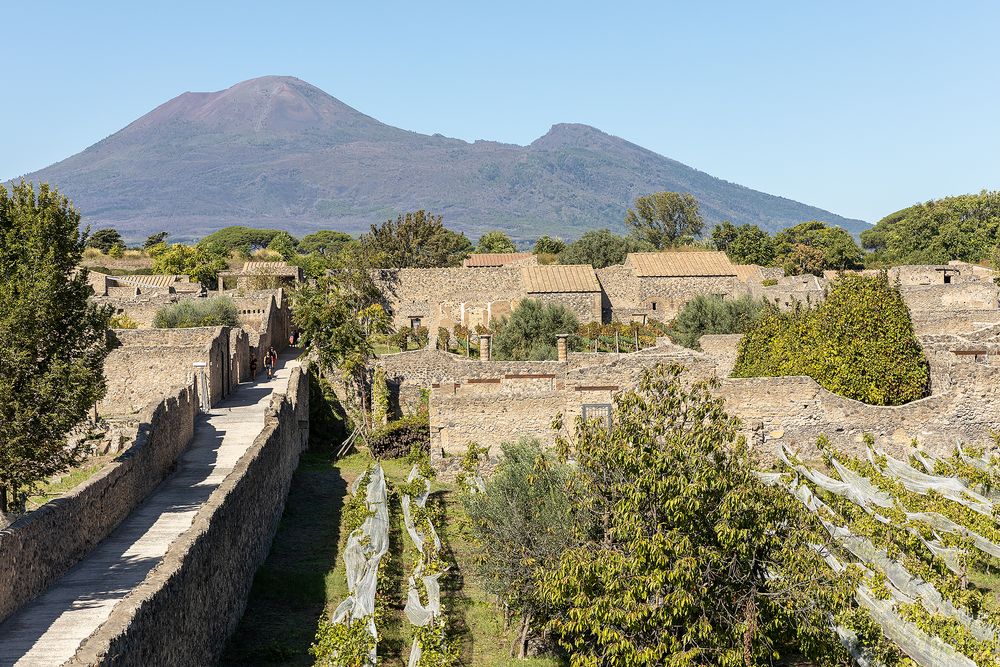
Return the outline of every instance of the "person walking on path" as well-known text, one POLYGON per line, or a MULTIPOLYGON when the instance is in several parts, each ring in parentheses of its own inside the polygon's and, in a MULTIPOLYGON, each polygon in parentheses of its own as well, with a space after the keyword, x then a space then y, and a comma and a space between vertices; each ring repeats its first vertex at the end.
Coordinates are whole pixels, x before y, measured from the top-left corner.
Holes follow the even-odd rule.
POLYGON ((268 379, 271 379, 273 374, 273 358, 271 354, 271 349, 268 349, 265 354, 263 362, 264 366, 268 379))
POLYGON ((249 364, 250 368, 250 377, 252 383, 256 380, 257 370, 257 363, 256 350, 252 351, 249 364))

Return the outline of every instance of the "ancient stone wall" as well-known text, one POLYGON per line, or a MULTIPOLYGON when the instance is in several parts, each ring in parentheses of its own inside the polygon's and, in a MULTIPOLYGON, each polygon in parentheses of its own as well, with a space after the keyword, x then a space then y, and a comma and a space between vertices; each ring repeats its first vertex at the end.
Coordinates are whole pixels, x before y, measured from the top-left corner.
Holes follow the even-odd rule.
POLYGON ((713 358, 717 365, 717 374, 721 377, 728 377, 732 372, 737 354, 740 341, 744 335, 740 334, 709 334, 701 336, 699 343, 702 351, 713 358))
POLYGON ((143 411, 135 440, 127 450, 99 473, 73 490, 21 518, 0 533, 0 621, 23 604, 41 592, 53 581, 77 562, 116 527, 169 473, 191 439, 197 408, 197 399, 193 386, 173 389, 167 398, 149 404, 143 411))
POLYGON ((528 293, 528 298, 535 299, 548 303, 556 303, 565 306, 575 314, 580 323, 602 322, 602 295, 598 292, 591 293, 581 292, 572 293, 528 293))
POLYGON ((969 333, 990 325, 1000 323, 1000 310, 955 310, 951 311, 944 310, 940 311, 911 312, 915 333, 920 336, 927 335, 956 333, 961 334, 969 333))
MULTIPOLYGON (((246 337, 238 330, 231 330, 226 327, 195 327, 197 328, 116 330, 114 345, 105 362, 105 374, 107 381, 107 393, 98 406, 99 415, 124 415, 134 413, 153 400, 158 400, 175 386, 190 383, 197 378, 193 362, 207 363, 206 372, 210 403, 214 404, 230 392, 238 380, 238 375, 232 373, 231 339, 234 345, 246 345, 246 337)), ((237 360, 244 355, 241 351, 236 354, 237 360)))
POLYGON ((969 283, 916 286, 901 286, 900 291, 911 313, 924 312, 981 311, 997 311, 1000 306, 1000 286, 989 283, 968 282, 969 283))
POLYGON ((305 369, 294 368, 291 373, 287 395, 274 394, 263 431, 194 518, 192 526, 171 545, 163 560, 128 596, 115 606, 108 620, 80 648, 70 665, 214 665, 243 614, 254 574, 267 555, 279 522, 298 458, 308 442, 309 394, 305 369))

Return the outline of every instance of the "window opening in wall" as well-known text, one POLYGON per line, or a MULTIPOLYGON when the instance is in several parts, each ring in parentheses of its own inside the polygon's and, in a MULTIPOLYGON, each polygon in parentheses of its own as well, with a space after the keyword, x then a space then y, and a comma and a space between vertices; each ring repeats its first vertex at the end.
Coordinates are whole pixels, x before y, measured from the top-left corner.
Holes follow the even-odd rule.
POLYGON ((421 317, 410 317, 410 326, 413 331, 417 330, 421 325, 421 317))
POLYGON ((656 302, 652 302, 651 307, 653 311, 656 311, 657 309, 657 304, 656 302))
POLYGON ((582 407, 582 416, 585 421, 592 419, 600 419, 604 424, 605 428, 611 429, 612 404, 584 404, 582 407))
POLYGON ((986 353, 977 353, 974 358, 976 363, 985 364, 983 365, 988 365, 988 358, 986 353))
POLYGON ((944 284, 950 284, 952 281, 952 277, 950 274, 946 273, 943 276, 943 280, 944 284))

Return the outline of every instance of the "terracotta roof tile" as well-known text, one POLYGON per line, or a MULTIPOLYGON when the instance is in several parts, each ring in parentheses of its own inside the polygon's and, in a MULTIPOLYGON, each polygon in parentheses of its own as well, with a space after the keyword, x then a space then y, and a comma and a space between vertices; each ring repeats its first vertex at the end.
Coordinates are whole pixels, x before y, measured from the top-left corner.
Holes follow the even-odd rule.
POLYGON ((600 292, 601 289, 592 265, 547 265, 543 266, 532 266, 521 268, 522 279, 526 292, 531 293, 591 292, 600 292))
POLYGON ((707 276, 736 276, 736 269, 723 251, 663 251, 661 252, 651 252, 629 253, 624 264, 632 269, 637 277, 684 277, 707 276))

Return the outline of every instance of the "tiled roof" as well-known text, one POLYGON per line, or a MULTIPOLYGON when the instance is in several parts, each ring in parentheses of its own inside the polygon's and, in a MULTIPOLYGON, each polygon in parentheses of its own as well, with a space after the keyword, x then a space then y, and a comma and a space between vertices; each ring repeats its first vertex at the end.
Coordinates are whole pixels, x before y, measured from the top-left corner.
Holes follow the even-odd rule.
POLYGON ((737 280, 741 282, 746 282, 750 280, 762 280, 761 266, 754 264, 732 264, 736 274, 737 280))
POLYGON ((661 252, 628 253, 625 264, 631 268, 637 277, 683 277, 706 276, 736 276, 736 271, 734 266, 722 251, 665 251, 661 252))
POLYGON ((172 275, 157 274, 155 275, 138 275, 112 276, 112 280, 120 284, 150 287, 155 287, 164 288, 172 286, 177 280, 177 275, 172 275))
POLYGON ((591 292, 599 292, 601 289, 592 265, 547 265, 545 266, 531 266, 522 268, 521 273, 525 291, 529 293, 591 292))
POLYGON ((468 268, 473 267, 496 267, 505 266, 513 262, 533 257, 531 253, 523 252, 516 252, 514 253, 480 253, 472 254, 463 262, 463 266, 468 268))
POLYGON ((248 261, 244 263, 243 274, 248 275, 279 275, 298 276, 299 267, 290 265, 285 262, 248 261))

